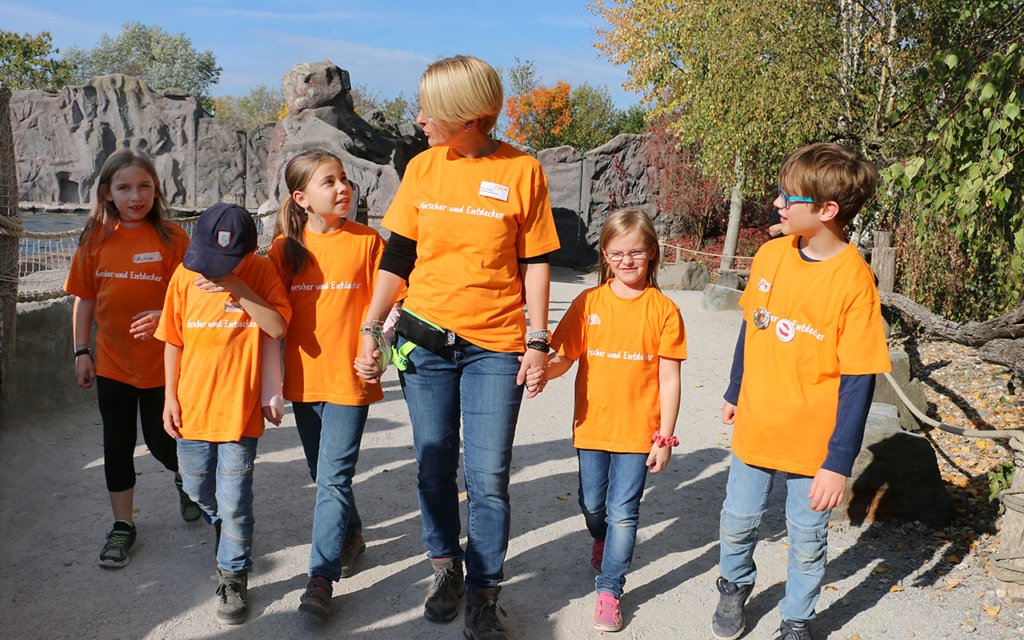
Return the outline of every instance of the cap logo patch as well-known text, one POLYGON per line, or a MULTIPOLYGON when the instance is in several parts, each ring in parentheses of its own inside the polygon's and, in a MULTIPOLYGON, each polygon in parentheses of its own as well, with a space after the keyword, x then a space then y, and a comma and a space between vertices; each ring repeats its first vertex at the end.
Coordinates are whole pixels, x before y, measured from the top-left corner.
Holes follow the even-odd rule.
POLYGON ((217 240, 218 244, 222 247, 226 247, 230 244, 232 235, 230 231, 218 231, 218 235, 217 240))

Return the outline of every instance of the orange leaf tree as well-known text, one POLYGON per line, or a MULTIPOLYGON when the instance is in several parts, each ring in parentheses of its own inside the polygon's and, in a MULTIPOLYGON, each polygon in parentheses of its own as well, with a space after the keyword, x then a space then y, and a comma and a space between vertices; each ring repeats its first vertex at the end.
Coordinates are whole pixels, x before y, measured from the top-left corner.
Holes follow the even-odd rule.
POLYGON ((537 86, 530 92, 509 97, 506 103, 505 114, 509 121, 505 134, 511 140, 539 149, 559 146, 573 119, 574 104, 570 84, 560 80, 554 87, 537 86))

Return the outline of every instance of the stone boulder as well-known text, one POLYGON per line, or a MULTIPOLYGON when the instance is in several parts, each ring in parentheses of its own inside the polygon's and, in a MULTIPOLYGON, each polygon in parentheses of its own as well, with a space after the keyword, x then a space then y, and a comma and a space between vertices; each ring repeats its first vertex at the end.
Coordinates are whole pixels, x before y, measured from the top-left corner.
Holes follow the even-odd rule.
POLYGON ((952 500, 947 492, 939 471, 934 449, 926 438, 908 433, 901 429, 898 413, 894 406, 883 404, 872 404, 865 431, 863 446, 854 466, 845 501, 831 513, 831 520, 849 519, 853 524, 898 520, 904 522, 920 521, 936 528, 941 528, 947 524, 953 512, 952 500))
POLYGON ((271 139, 276 125, 272 122, 257 126, 248 132, 246 143, 246 198, 245 207, 251 211, 255 211, 268 199, 267 168, 267 159, 271 139))
MULTIPOLYGON (((917 408, 926 414, 928 405, 923 383, 919 380, 911 378, 911 372, 909 355, 901 350, 895 349, 889 351, 892 368, 891 374, 903 392, 917 408)), ((879 374, 876 378, 876 384, 872 402, 892 405, 898 408, 901 427, 905 430, 913 432, 920 431, 922 425, 920 421, 897 395, 891 384, 884 375, 879 374)))
POLYGON ((647 148, 648 135, 622 134, 603 145, 584 154, 583 182, 590 187, 584 189, 582 194, 581 215, 587 225, 585 258, 591 263, 596 263, 599 237, 602 226, 609 213, 622 208, 631 208, 643 211, 651 217, 660 235, 664 238, 665 221, 659 217, 650 178, 647 148))
POLYGON ((723 273, 719 275, 716 285, 741 291, 745 288, 746 280, 736 273, 723 273))
POLYGON ((709 284, 704 287, 703 294, 699 307, 703 311, 740 311, 743 309, 739 305, 739 301, 742 292, 732 289, 713 284, 709 284))
POLYGON ((102 164, 111 153, 122 148, 136 148, 148 154, 154 161, 167 199, 171 204, 194 205, 196 178, 196 144, 198 124, 204 113, 196 99, 176 89, 155 93, 139 79, 121 75, 108 75, 95 78, 83 85, 69 86, 54 94, 36 90, 14 91, 11 103, 11 116, 18 168, 21 201, 89 203, 102 164))
POLYGON ((274 140, 270 151, 269 200, 261 210, 276 208, 287 193, 284 177, 284 173, 287 163, 292 157, 311 149, 323 149, 340 157, 350 181, 358 185, 361 195, 365 196, 369 211, 369 223, 379 228, 379 219, 384 215, 400 184, 400 179, 394 167, 387 164, 377 164, 349 152, 350 135, 316 118, 311 118, 290 129, 286 138, 279 138, 282 128, 280 122, 274 132, 274 140))
POLYGON ((196 179, 194 195, 194 206, 206 207, 218 202, 229 202, 245 206, 246 201, 247 153, 248 143, 246 133, 228 121, 215 118, 203 118, 198 121, 197 148, 202 151, 196 155, 196 179))
POLYGON ((706 266, 697 262, 685 262, 662 267, 658 274, 658 284, 664 290, 683 290, 698 291, 703 290, 710 282, 710 272, 706 266))
MULTIPOLYGON (((574 267, 587 261, 587 226, 580 214, 582 207, 583 177, 583 155, 572 147, 564 146, 540 151, 536 155, 546 174, 550 201, 561 246, 550 258, 553 265, 574 267)), ((596 253, 591 259, 596 262, 596 253)))

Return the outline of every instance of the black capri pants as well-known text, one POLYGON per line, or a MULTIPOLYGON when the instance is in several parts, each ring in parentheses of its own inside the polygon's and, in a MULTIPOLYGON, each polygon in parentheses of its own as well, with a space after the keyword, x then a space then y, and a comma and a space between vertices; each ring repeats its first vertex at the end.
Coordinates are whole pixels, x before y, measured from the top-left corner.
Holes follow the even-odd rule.
POLYGON ((121 492, 134 488, 136 481, 134 462, 134 452, 137 441, 137 415, 140 419, 145 443, 155 458, 171 471, 178 473, 176 442, 163 428, 162 416, 164 401, 164 386, 145 389, 98 375, 95 379, 98 396, 98 404, 103 423, 104 465, 107 488, 109 492, 121 492))

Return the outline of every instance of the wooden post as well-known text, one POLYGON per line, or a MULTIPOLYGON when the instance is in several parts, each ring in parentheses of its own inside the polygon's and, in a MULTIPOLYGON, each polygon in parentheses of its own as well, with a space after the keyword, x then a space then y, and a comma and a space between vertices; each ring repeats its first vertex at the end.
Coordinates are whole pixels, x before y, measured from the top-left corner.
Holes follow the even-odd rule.
MULTIPOLYGON (((1007 506, 999 527, 1000 545, 999 554, 1015 555, 1024 553, 1024 514, 1007 506)), ((1024 585, 1013 582, 1005 582, 998 579, 998 573, 996 585, 1006 590, 1006 595, 1016 600, 1024 599, 1024 585)), ((1011 489, 1017 490, 1024 489, 1024 470, 1018 462, 1015 471, 1011 489)), ((1006 560, 1004 561, 1024 571, 1024 560, 1006 560)), ((1011 447, 1015 441, 1011 441, 1011 447)))
MULTIPOLYGON (((872 249, 871 266, 878 282, 878 291, 890 293, 894 292, 896 255, 896 249, 891 247, 891 233, 886 231, 875 231, 874 236, 874 248, 872 249)), ((888 339, 891 331, 891 319, 888 313, 883 311, 883 315, 885 334, 888 339)))
MULTIPOLYGON (((15 327, 17 312, 17 294, 19 270, 19 238, 9 235, 0 235, 0 426, 2 426, 8 397, 12 390, 12 382, 9 378, 15 345, 15 327)), ((18 188, 10 110, 11 89, 4 83, 0 81, 0 216, 18 218, 18 188)))

